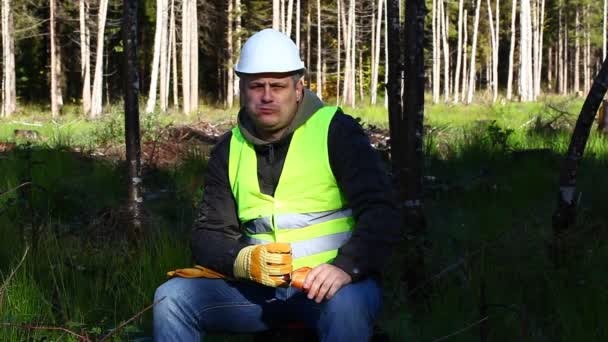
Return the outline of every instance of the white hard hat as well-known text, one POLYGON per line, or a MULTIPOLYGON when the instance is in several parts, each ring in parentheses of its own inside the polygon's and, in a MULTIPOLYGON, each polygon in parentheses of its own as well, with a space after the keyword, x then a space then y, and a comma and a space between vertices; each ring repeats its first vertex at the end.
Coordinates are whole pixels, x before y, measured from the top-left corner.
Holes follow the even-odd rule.
POLYGON ((305 69, 304 63, 300 59, 298 48, 292 40, 286 35, 276 30, 270 29, 265 29, 256 33, 246 41, 241 50, 239 61, 235 68, 236 73, 250 74, 274 72, 278 73, 291 72, 305 69))

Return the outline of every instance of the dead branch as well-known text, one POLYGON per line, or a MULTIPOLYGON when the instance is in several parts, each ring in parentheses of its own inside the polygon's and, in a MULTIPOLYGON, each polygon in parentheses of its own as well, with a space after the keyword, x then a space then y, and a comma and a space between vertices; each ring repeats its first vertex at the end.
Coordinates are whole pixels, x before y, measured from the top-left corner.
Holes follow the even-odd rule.
POLYGON ((0 303, 2 303, 2 301, 3 295, 10 282, 23 263, 27 255, 29 250, 29 246, 27 246, 21 259, 17 265, 11 272, 0 288, 0 303))
POLYGON ((440 342, 462 333, 488 320, 490 316, 485 316, 479 320, 470 324, 465 327, 458 330, 449 334, 434 340, 431 342, 440 342))
POLYGON ((112 336, 117 333, 130 323, 136 319, 155 305, 159 303, 167 297, 162 297, 161 299, 151 304, 140 311, 135 315, 127 320, 121 324, 115 329, 110 332, 98 341, 99 342, 103 342, 110 338, 112 336))
POLYGON ((61 331, 72 335, 78 337, 79 341, 86 342, 93 342, 87 336, 81 335, 73 331, 66 328, 60 327, 35 326, 27 324, 22 324, 8 323, 0 322, 0 327, 14 327, 26 330, 34 330, 57 331, 61 331))
POLYGON ((32 184, 32 182, 26 182, 12 189, 6 190, 8 191, 2 192, 1 191, 0 196, 2 196, 9 193, 13 192, 21 188, 32 184))

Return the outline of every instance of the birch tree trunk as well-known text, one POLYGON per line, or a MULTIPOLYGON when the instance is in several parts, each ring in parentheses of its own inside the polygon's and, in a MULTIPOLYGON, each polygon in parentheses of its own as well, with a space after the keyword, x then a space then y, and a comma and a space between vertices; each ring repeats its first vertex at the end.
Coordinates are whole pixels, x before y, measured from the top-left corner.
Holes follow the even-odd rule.
POLYGON ((162 42, 161 37, 162 31, 162 27, 163 19, 162 21, 164 4, 165 0, 156 0, 156 22, 154 44, 154 51, 152 65, 151 78, 147 103, 145 112, 148 114, 153 112, 155 108, 156 104, 157 87, 158 81, 159 69, 161 53, 161 46, 162 42))
POLYGON ((439 8, 438 1, 442 0, 433 0, 432 5, 432 38, 433 54, 432 85, 432 93, 433 103, 438 103, 440 94, 440 86, 439 82, 440 78, 439 71, 440 73, 440 63, 439 58, 440 54, 439 49, 440 49, 438 36, 439 34, 439 8))
POLYGON ((286 35, 289 37, 291 37, 292 27, 293 7, 293 0, 289 0, 288 3, 287 13, 286 28, 286 35))
POLYGON ((2 116, 7 117, 11 116, 16 110, 16 83, 14 53, 15 53, 14 40, 13 13, 11 7, 11 0, 2 0, 2 40, 3 62, 2 84, 3 88, 2 97, 3 102, 2 109, 2 116))
POLYGON ((580 88, 580 77, 579 73, 580 63, 580 47, 579 34, 580 30, 579 13, 579 9, 577 5, 575 16, 575 51, 574 66, 573 64, 574 70, 574 81, 573 90, 575 95, 579 96, 580 88))
POLYGON ((463 29, 463 0, 459 0, 458 21, 457 35, 458 37, 457 46, 456 63, 456 67, 454 77, 454 87, 453 85, 454 93, 454 103, 458 103, 460 100, 460 85, 462 61, 462 53, 463 45, 462 47, 463 29))
MULTIPOLYGON (((307 25, 306 34, 307 32, 306 41, 306 64, 307 68, 311 68, 311 14, 311 8, 310 1, 308 1, 307 6, 307 25)), ((310 73, 307 73, 308 82, 310 85, 310 73)))
POLYGON ((190 0, 190 17, 191 15, 190 24, 191 26, 189 31, 191 35, 189 40, 190 42, 190 60, 191 64, 190 71, 191 72, 190 79, 191 84, 190 95, 190 111, 197 115, 198 109, 198 46, 198 27, 197 4, 197 0, 190 0))
POLYGON ((126 153, 126 158, 129 178, 128 187, 128 204, 131 217, 131 223, 134 233, 140 233, 142 222, 142 209, 143 197, 141 191, 142 182, 141 177, 141 154, 140 133, 138 99, 139 91, 139 78, 137 70, 137 8, 138 1, 134 0, 123 0, 123 19, 122 21, 123 41, 125 45, 125 51, 126 61, 124 61, 124 86, 125 131, 126 153))
POLYGON ((275 30, 281 30, 280 23, 280 0, 274 0, 272 1, 273 7, 272 28, 275 30))
POLYGON ((186 115, 191 112, 191 105, 190 101, 191 97, 191 82, 190 78, 191 74, 191 67, 190 48, 191 32, 190 34, 191 26, 191 17, 189 13, 190 9, 190 0, 182 0, 182 66, 182 83, 183 105, 183 110, 186 115))
POLYGON ((51 69, 50 73, 51 79, 51 107, 52 117, 56 119, 59 115, 60 107, 59 93, 58 89, 59 87, 58 72, 59 74, 58 65, 59 61, 58 61, 56 29, 55 25, 56 25, 55 19, 56 15, 56 0, 50 0, 50 59, 51 69))
POLYGON ((91 107, 91 96, 90 65, 90 30, 88 26, 90 5, 89 0, 79 0, 79 6, 80 36, 81 58, 81 76, 83 84, 82 89, 82 93, 83 111, 85 115, 90 113, 91 107))
MULTIPOLYGON (((235 32, 236 38, 235 43, 236 45, 234 50, 236 53, 233 58, 233 67, 238 59, 238 55, 241 49, 242 21, 241 4, 241 0, 235 0, 235 27, 236 25, 235 32)), ((235 97, 239 95, 239 77, 231 70, 229 71, 233 73, 234 79, 233 85, 234 93, 235 97)), ((298 48, 299 50, 299 45, 296 45, 298 48)))
POLYGON ((463 55, 462 62, 463 66, 462 77, 462 84, 461 99, 466 102, 466 97, 468 93, 468 62, 468 11, 466 8, 464 11, 464 16, 463 20, 464 24, 463 35, 463 55))
POLYGON ((322 26, 321 25, 321 7, 320 0, 317 0, 317 52, 316 75, 316 92, 318 97, 322 100, 322 92, 323 94, 322 87, 323 87, 322 82, 322 71, 321 67, 322 63, 321 58, 322 58, 321 35, 322 26))
POLYGON ((376 105, 377 99, 378 77, 379 69, 380 51, 381 35, 383 11, 383 0, 378 0, 377 13, 377 19, 375 29, 374 41, 373 58, 371 77, 370 102, 372 105, 376 105))
MULTIPOLYGON (((295 26, 296 33, 296 45, 300 50, 300 22, 301 18, 300 7, 300 0, 296 0, 296 28, 295 26)), ((338 18, 339 16, 339 9, 338 11, 338 18)), ((339 37, 339 32, 338 35, 339 37)))
POLYGON ((566 11, 564 23, 565 24, 563 38, 564 39, 563 48, 563 76, 564 85, 563 90, 563 95, 567 95, 569 88, 568 77, 569 73, 568 72, 569 60, 568 27, 569 17, 568 19, 568 14, 566 11))
POLYGON ((356 104, 356 51, 357 34, 356 25, 356 4, 355 0, 351 0, 351 8, 350 6, 352 20, 351 25, 351 40, 352 38, 351 47, 351 65, 350 90, 350 106, 354 108, 356 104))
POLYGON ((534 81, 534 97, 535 101, 540 94, 541 90, 541 85, 542 65, 544 49, 543 50, 544 38, 544 29, 545 7, 545 0, 540 0, 539 18, 538 33, 537 37, 538 37, 536 54, 534 58, 534 63, 535 67, 534 74, 535 74, 534 81))
POLYGON ((176 109, 179 108, 178 80, 177 42, 176 28, 175 9, 175 2, 176 1, 172 0, 171 5, 170 33, 171 49, 172 60, 171 65, 172 65, 173 81, 173 104, 176 109))
POLYGON ((384 40, 385 70, 384 78, 385 88, 384 104, 387 109, 389 105, 388 100, 388 87, 386 86, 388 83, 390 68, 389 62, 388 33, 388 1, 386 5, 387 10, 384 11, 384 23, 385 21, 384 30, 384 40))
POLYGON ((95 69, 92 94, 91 103, 91 118, 93 119, 97 118, 101 115, 102 111, 103 79, 103 65, 104 45, 105 27, 107 14, 108 0, 100 0, 99 6, 98 25, 95 69))
POLYGON ((507 100, 512 100, 513 80, 514 58, 516 39, 516 28, 517 0, 512 0, 511 25, 511 37, 509 53, 508 79, 507 82, 507 100))
POLYGON ((169 24, 169 0, 162 0, 161 25, 160 48, 160 87, 159 85, 160 91, 160 109, 164 114, 168 108, 168 91, 169 69, 169 40, 168 34, 169 24))
POLYGON ((472 103, 475 87, 475 72, 476 74, 475 65, 476 58, 477 40, 478 30, 480 10, 481 6, 481 0, 476 0, 475 14, 474 25, 473 38, 471 52, 471 59, 469 71, 468 92, 466 102, 468 104, 472 103))
POLYGON ((603 20, 602 31, 602 60, 606 59, 606 39, 607 41, 606 32, 606 22, 608 19, 608 0, 604 0, 604 15, 602 16, 603 20))
POLYGON ((532 46, 531 38, 532 28, 531 30, 530 0, 522 0, 520 8, 520 72, 519 93, 522 101, 533 101, 533 84, 531 80, 533 71, 532 62, 532 46))
POLYGON ((449 102, 450 94, 450 57, 450 48, 448 42, 448 21, 449 16, 445 9, 444 1, 440 0, 440 14, 441 12, 440 19, 442 23, 441 28, 442 47, 444 62, 443 61, 444 69, 444 100, 446 103, 449 102))
POLYGON ((342 36, 341 38, 342 32, 341 28, 342 22, 341 17, 342 9, 342 0, 337 0, 337 51, 336 58, 337 64, 336 87, 336 99, 337 105, 341 105, 340 96, 341 69, 341 54, 342 36))
POLYGON ((226 68, 227 76, 227 108, 230 109, 233 107, 234 98, 233 89, 234 91, 233 70, 233 56, 234 58, 233 48, 233 0, 228 0, 227 11, 227 22, 228 22, 226 42, 227 46, 226 55, 227 64, 226 68))

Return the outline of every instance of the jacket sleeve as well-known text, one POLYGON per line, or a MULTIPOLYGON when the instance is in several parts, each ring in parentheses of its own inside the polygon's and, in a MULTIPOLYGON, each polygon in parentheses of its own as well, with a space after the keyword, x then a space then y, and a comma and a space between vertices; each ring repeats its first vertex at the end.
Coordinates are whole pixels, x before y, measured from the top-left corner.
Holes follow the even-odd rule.
POLYGON ((213 149, 208 164, 203 194, 203 198, 193 225, 191 246, 194 260, 197 264, 208 267, 225 275, 233 276, 233 265, 239 250, 248 245, 238 240, 241 236, 235 201, 229 184, 228 169, 228 158, 231 133, 227 133, 213 149))
POLYGON ((328 145, 330 164, 338 185, 344 194, 349 205, 352 210, 355 221, 355 225, 352 237, 346 244, 339 249, 339 254, 332 263, 350 274, 354 281, 373 274, 379 275, 388 261, 392 248, 401 238, 401 224, 400 215, 396 207, 395 194, 387 173, 381 162, 378 154, 372 147, 367 136, 359 124, 352 117, 338 112, 331 121, 329 133, 328 145))

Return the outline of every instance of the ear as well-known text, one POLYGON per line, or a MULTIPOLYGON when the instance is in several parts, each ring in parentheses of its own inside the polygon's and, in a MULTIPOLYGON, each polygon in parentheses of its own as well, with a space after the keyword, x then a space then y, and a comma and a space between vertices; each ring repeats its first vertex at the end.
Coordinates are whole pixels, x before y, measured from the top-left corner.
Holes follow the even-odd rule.
POLYGON ((296 84, 296 99, 298 102, 302 100, 303 96, 304 84, 303 86, 303 81, 301 78, 296 84))

